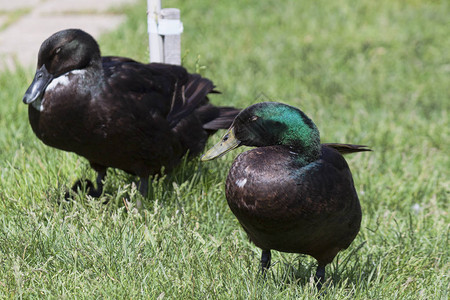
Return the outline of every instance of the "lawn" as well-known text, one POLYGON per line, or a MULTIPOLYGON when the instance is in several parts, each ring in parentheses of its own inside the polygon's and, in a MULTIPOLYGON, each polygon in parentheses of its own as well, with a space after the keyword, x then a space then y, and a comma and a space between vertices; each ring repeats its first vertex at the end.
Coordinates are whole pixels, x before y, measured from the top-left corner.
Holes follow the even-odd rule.
MULTIPOLYGON (((368 145, 375 151, 347 156, 363 211, 361 231, 348 249, 340 253, 325 273, 330 282, 321 299, 448 299, 450 284, 449 243, 450 141, 448 113, 450 109, 450 6, 448 1, 417 0, 257 1, 180 1, 163 1, 164 7, 180 7, 185 31, 182 36, 183 65, 191 72, 198 72, 213 80, 222 94, 210 97, 213 103, 244 107, 260 101, 279 101, 299 107, 315 121, 325 142, 344 142, 368 145)), ((47 147, 34 135, 28 122, 27 109, 21 99, 35 72, 31 66, 21 66, 15 72, 0 72, 0 298, 73 298, 228 299, 316 299, 318 295, 311 280, 317 263, 308 256, 273 252, 273 265, 264 281, 258 273, 260 250, 251 244, 228 207, 224 195, 224 182, 230 164, 239 151, 235 151, 216 161, 201 164, 198 159, 184 163, 173 173, 153 181, 142 212, 136 214, 133 205, 138 197, 132 176, 110 169, 106 183, 106 195, 101 199, 91 199, 80 192, 72 202, 59 204, 65 192, 80 177, 94 179, 95 175, 83 158, 47 147)), ((145 0, 137 5, 125 8, 129 19, 119 28, 99 39, 103 55, 121 55, 148 61, 145 0)), ((220 132, 209 141, 210 147, 220 138, 220 132)))

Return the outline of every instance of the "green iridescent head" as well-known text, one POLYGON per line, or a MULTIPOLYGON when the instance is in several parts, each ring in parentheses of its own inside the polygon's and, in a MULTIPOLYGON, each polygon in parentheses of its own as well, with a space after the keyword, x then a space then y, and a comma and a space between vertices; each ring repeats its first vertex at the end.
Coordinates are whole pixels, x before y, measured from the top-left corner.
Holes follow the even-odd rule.
POLYGON ((320 135, 316 126, 303 112, 296 108, 288 105, 276 102, 263 102, 251 106, 245 109, 237 116, 229 130, 218 144, 211 149, 203 156, 202 160, 208 160, 216 158, 241 145, 260 147, 279 145, 287 146, 293 151, 297 152, 307 160, 311 161, 317 159, 320 153, 320 135))

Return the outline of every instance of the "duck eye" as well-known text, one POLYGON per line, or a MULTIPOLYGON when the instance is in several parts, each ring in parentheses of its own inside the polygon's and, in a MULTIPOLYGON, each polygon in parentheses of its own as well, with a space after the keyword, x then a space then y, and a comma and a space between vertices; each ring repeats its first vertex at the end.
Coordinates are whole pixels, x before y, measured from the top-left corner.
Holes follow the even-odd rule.
POLYGON ((61 51, 61 47, 60 47, 55 50, 55 54, 57 54, 61 51))
POLYGON ((251 117, 250 120, 252 122, 256 121, 259 117, 255 115, 251 117))

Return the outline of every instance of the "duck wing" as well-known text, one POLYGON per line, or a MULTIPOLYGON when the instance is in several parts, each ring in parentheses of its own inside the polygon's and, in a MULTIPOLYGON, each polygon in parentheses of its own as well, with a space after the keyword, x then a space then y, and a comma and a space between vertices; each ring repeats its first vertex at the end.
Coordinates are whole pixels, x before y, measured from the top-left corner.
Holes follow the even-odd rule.
MULTIPOLYGON (((178 103, 182 102, 182 86, 186 84, 188 80, 188 73, 184 68, 172 65, 156 64, 143 64, 128 58, 118 57, 103 57, 102 60, 104 74, 108 85, 107 92, 112 93, 119 90, 121 94, 126 95, 127 105, 135 105, 140 109, 157 113, 168 120, 169 114, 173 114, 173 110, 180 106, 178 103)), ((114 98, 113 94, 110 98, 114 98)))
POLYGON ((323 146, 335 149, 336 150, 343 155, 346 154, 358 152, 368 151, 372 151, 368 146, 362 145, 347 144, 333 143, 324 143, 323 146))
POLYGON ((213 91, 215 86, 209 79, 204 78, 197 74, 188 74, 187 81, 177 82, 174 89, 174 93, 171 105, 171 109, 167 117, 170 127, 175 127, 182 119, 191 114, 198 108, 208 103, 207 95, 213 91))
POLYGON ((184 68, 180 66, 156 63, 146 64, 142 64, 131 59, 122 57, 107 56, 102 58, 103 67, 110 86, 124 90, 136 96, 132 98, 144 101, 154 109, 158 110, 166 119, 170 128, 175 128, 180 121, 190 115, 195 113, 200 120, 204 129, 211 133, 218 129, 227 129, 231 124, 235 117, 240 111, 232 107, 217 107, 210 104, 207 95, 211 93, 218 93, 212 81, 197 74, 189 74, 184 68))

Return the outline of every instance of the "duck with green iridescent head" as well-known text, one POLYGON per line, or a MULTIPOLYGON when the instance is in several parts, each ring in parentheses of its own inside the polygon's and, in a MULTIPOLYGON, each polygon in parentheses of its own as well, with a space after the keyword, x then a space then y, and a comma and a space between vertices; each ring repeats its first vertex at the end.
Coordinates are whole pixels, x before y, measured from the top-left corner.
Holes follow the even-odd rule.
POLYGON ((203 161, 214 159, 239 146, 251 146, 255 148, 240 154, 233 162, 226 181, 226 197, 230 208, 254 244, 262 249, 261 266, 263 273, 269 268, 271 259, 271 249, 284 252, 308 254, 318 261, 316 279, 319 290, 325 279, 325 266, 331 262, 339 251, 347 248, 359 232, 362 214, 360 205, 350 170, 342 154, 363 151, 372 151, 365 146, 346 144, 321 144, 319 131, 313 122, 300 109, 277 102, 264 102, 250 106, 238 114, 230 128, 219 143, 212 148, 202 157, 203 161))

